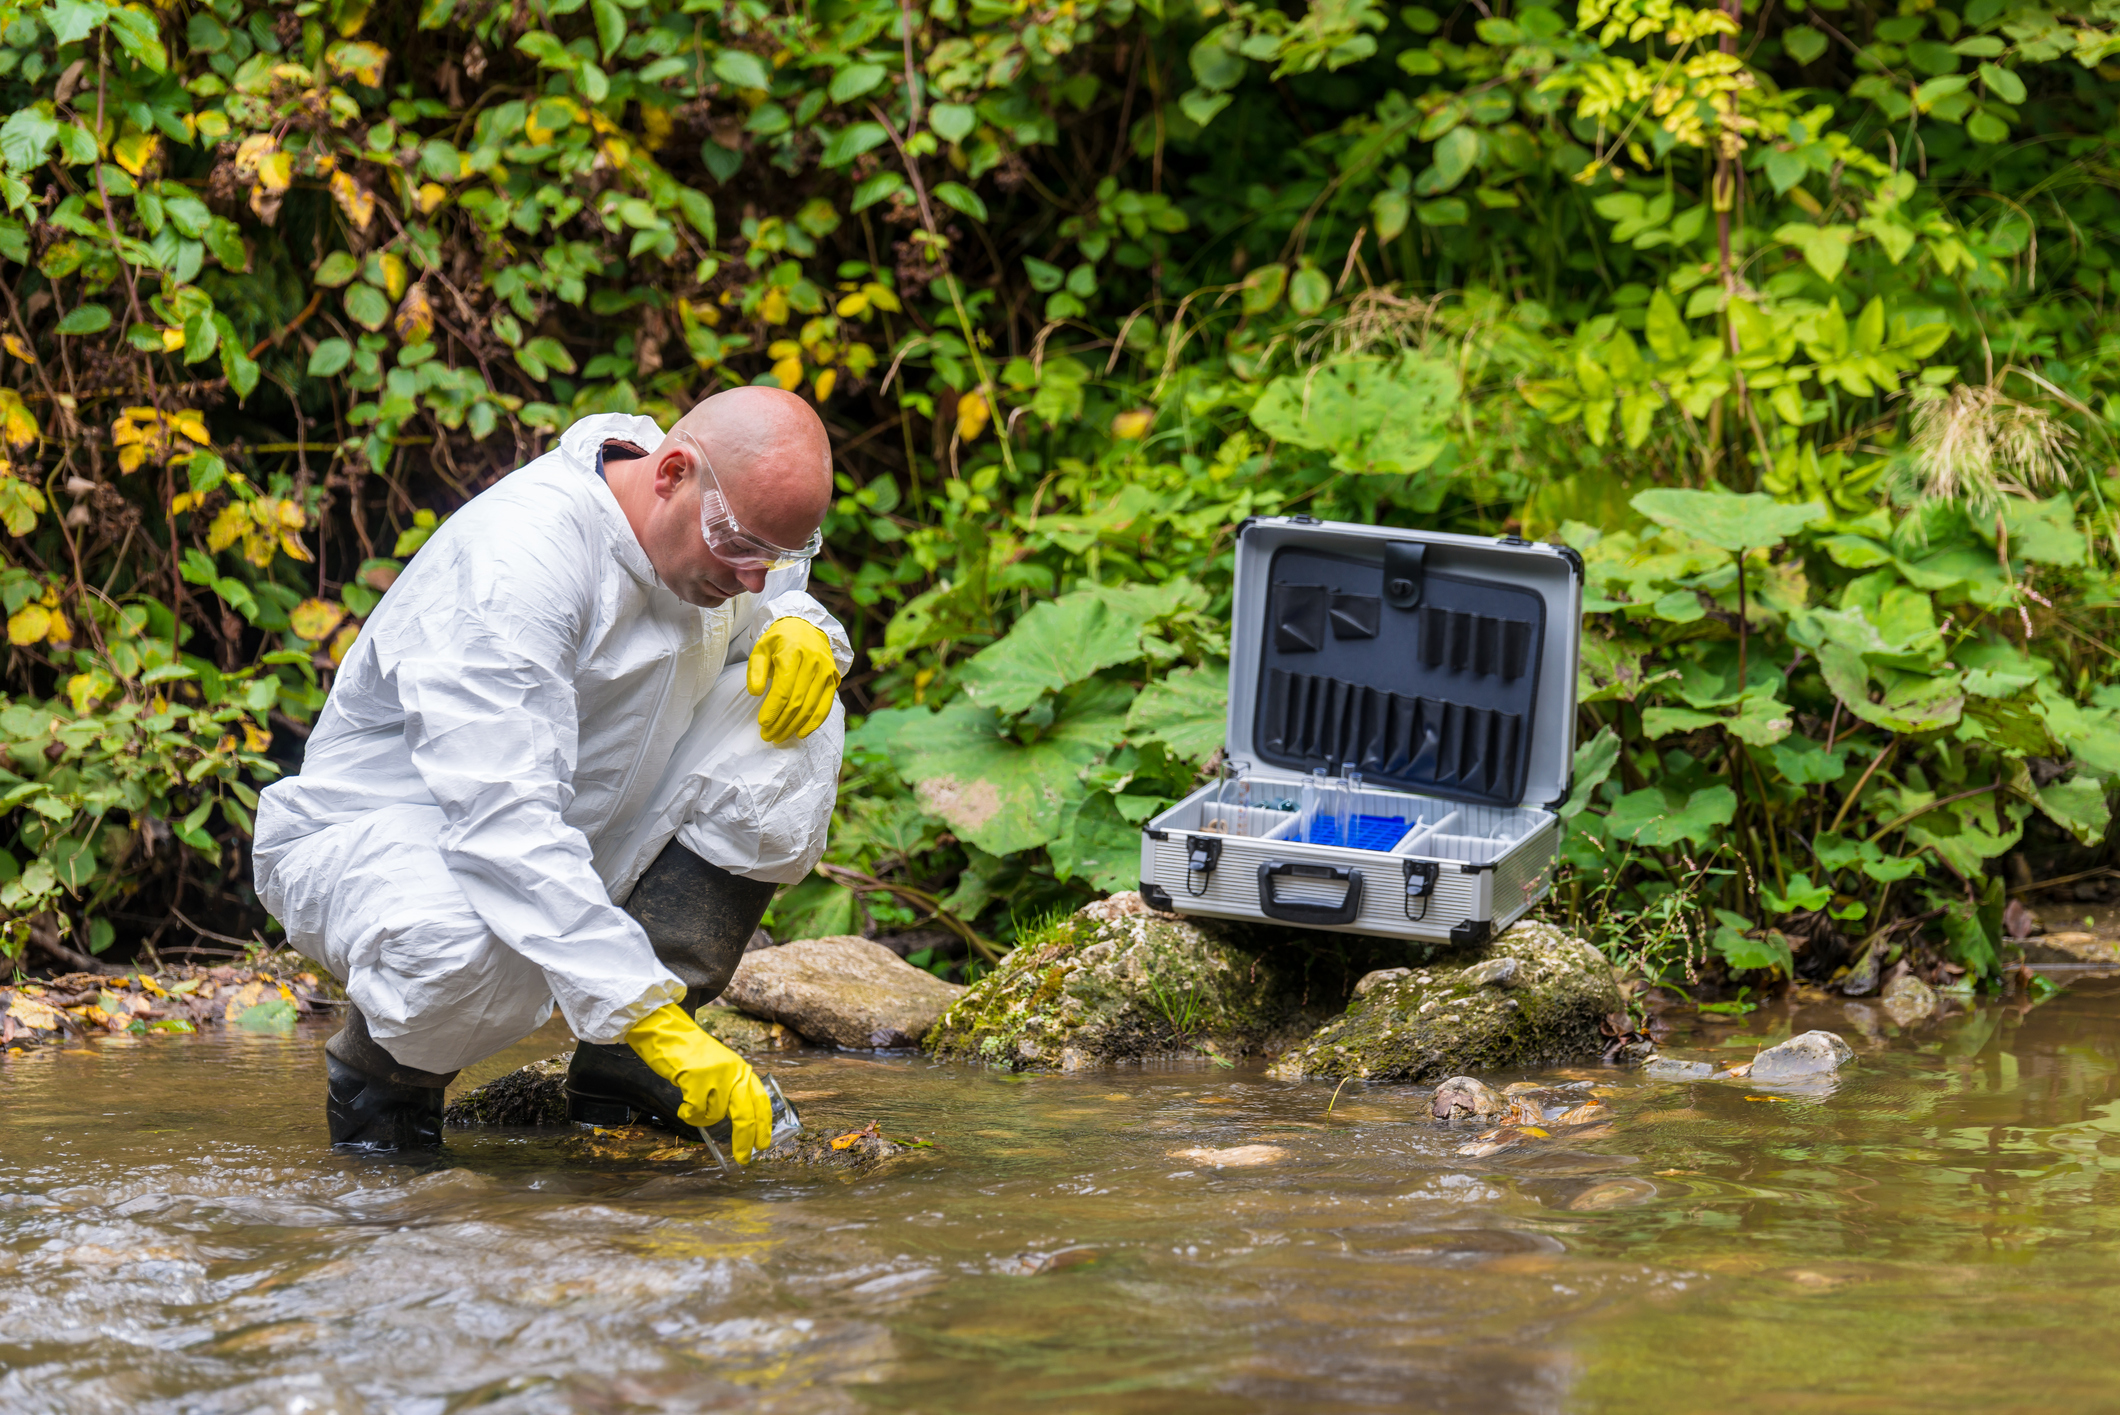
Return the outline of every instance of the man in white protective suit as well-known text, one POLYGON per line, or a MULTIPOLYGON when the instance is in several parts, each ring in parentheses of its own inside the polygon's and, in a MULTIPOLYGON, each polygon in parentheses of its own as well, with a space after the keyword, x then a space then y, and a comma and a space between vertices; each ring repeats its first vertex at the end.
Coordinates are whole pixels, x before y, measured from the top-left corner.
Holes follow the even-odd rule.
POLYGON ((579 1042, 566 1084, 572 1117, 605 1125, 642 1117, 694 1136, 710 1131, 744 1160, 770 1136, 770 1101, 755 1072, 693 1022, 693 1009, 723 989, 777 885, 803 879, 823 851, 844 740, 836 689, 852 658, 845 631, 803 588, 832 490, 829 438, 809 405, 775 388, 741 387, 705 400, 666 433, 647 417, 599 414, 575 423, 552 449, 472 500, 429 538, 363 626, 308 741, 301 772, 264 791, 256 818, 256 887, 296 948, 341 979, 353 1007, 326 1048, 331 1142, 375 1151, 439 1146, 443 1090, 458 1070, 524 1038, 559 1008, 579 1042))

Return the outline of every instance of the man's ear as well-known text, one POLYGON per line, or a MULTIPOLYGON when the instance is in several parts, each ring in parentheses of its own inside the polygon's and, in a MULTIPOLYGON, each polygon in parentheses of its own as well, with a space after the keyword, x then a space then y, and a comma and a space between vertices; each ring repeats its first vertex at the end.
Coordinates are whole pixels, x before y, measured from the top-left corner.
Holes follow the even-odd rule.
POLYGON ((659 498, 668 499, 684 486, 693 475, 689 459, 682 446, 667 447, 657 458, 654 469, 654 490, 659 498))

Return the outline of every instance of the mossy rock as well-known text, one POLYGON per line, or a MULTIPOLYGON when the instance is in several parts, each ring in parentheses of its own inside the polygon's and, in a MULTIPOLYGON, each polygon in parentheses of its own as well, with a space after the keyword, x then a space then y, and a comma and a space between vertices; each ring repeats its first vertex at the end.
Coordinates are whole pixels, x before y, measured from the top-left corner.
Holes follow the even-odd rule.
POLYGON ((942 1014, 924 1040, 924 1049, 939 1057, 975 1060, 1017 1069, 1077 1070, 1118 1062, 1177 1056, 1237 1057, 1272 1050, 1304 1036, 1344 995, 1337 988, 1314 1008, 1305 1005, 1304 975, 1297 955, 1252 947, 1236 933, 1152 910, 1130 891, 1095 903, 1026 940, 942 1014))
POLYGON ((718 1004, 707 1004, 696 1010, 695 1019, 704 1031, 735 1051, 746 1053, 791 1049, 800 1046, 801 1038, 781 1024, 752 1016, 735 1008, 718 1004))
POLYGON ((444 1122, 451 1127, 564 1125, 568 1121, 564 1084, 572 1056, 571 1051, 527 1065, 470 1090, 446 1105, 444 1122))
POLYGON ((1424 1082, 1503 1068, 1558 1064, 1598 1056, 1604 1044, 1600 1022, 1623 1007, 1611 965, 1589 944, 1548 923, 1517 924, 1488 945, 1375 983, 1344 1012, 1278 1061, 1270 1073, 1281 1079, 1340 1079, 1424 1082))

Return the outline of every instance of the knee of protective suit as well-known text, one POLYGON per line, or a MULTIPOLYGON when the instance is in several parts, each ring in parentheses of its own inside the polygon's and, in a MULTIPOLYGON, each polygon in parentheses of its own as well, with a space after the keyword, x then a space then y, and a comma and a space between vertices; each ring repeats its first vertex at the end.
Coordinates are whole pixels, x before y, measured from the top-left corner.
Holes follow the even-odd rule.
POLYGON ((779 744, 763 744, 752 731, 695 768, 700 790, 677 834, 677 840, 697 855, 751 880, 790 885, 806 878, 824 852, 838 784, 844 741, 844 708, 835 701, 825 724, 805 739, 779 744))
POLYGON ((643 926, 658 959, 687 986, 685 1005, 688 1011, 714 999, 725 989, 777 888, 772 882, 738 876, 700 857, 679 841, 672 840, 643 875, 623 907, 643 926))

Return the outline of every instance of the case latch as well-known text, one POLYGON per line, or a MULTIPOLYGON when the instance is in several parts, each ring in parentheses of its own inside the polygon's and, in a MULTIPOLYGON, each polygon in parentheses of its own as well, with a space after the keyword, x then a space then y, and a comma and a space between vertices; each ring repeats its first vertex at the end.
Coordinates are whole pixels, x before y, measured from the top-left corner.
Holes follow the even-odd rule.
POLYGON ((1404 903, 1405 915, 1409 920, 1418 921, 1424 919, 1440 873, 1440 866, 1437 862, 1408 859, 1403 859, 1402 864, 1404 879, 1404 903), (1415 912, 1415 901, 1420 903, 1419 913, 1415 912))
POLYGON ((1204 896, 1208 887, 1208 877, 1218 864, 1224 841, 1220 837, 1208 835, 1188 835, 1187 840, 1187 873, 1186 886, 1188 895, 1196 898, 1204 896), (1195 878, 1199 881, 1197 889, 1194 885, 1195 878))
POLYGON ((1426 546, 1422 543, 1390 541, 1384 545, 1383 596, 1387 604, 1398 609, 1410 609, 1419 606, 1423 595, 1425 571, 1424 566, 1426 546))

